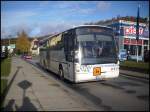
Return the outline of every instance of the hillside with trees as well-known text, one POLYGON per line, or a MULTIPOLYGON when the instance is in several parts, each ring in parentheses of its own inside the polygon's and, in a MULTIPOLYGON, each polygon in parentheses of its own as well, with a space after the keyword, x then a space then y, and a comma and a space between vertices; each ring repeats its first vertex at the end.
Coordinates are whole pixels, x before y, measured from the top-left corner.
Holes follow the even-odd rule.
MULTIPOLYGON (((137 18, 138 17, 128 16, 124 17, 116 16, 118 17, 107 20, 102 20, 95 22, 84 23, 86 24, 84 25, 104 25, 109 22, 113 21, 114 22, 120 20, 124 20, 129 21, 136 22, 137 18)), ((147 23, 149 20, 146 18, 141 18, 138 20, 142 23, 147 23)))

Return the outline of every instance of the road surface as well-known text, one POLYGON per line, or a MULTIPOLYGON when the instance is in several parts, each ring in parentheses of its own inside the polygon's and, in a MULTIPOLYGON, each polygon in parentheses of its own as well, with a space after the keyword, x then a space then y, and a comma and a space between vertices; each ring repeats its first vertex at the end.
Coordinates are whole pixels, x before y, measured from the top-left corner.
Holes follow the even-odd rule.
MULTIPOLYGON (((58 81, 60 85, 64 85, 65 88, 69 88, 70 89, 75 93, 79 94, 82 97, 87 100, 91 103, 97 107, 103 108, 105 110, 116 111, 120 110, 135 111, 133 110, 141 111, 145 111, 149 110, 149 80, 139 79, 133 77, 129 77, 122 74, 120 74, 118 78, 112 79, 106 80, 108 81, 91 82, 76 84, 70 84, 70 83, 66 81, 64 82, 60 80, 56 80, 58 81)), ((47 75, 56 79, 58 78, 56 75, 50 72, 43 70, 43 71, 47 72, 47 75)), ((30 61, 32 64, 40 68, 41 67, 37 65, 38 61, 38 59, 34 59, 30 61)))
POLYGON ((127 77, 121 74, 120 74, 118 78, 110 79, 106 81, 90 82, 75 84, 73 84, 67 81, 61 81, 57 75, 49 71, 42 69, 38 64, 38 59, 33 59, 29 61, 25 61, 17 57, 12 59, 12 70, 14 73, 13 80, 7 95, 5 99, 4 108, 6 110, 15 110, 19 111, 24 110, 29 110, 38 111, 36 110, 44 111, 75 110, 84 110, 89 111, 87 110, 100 111, 149 111, 149 81, 145 79, 140 80, 135 78, 127 77))

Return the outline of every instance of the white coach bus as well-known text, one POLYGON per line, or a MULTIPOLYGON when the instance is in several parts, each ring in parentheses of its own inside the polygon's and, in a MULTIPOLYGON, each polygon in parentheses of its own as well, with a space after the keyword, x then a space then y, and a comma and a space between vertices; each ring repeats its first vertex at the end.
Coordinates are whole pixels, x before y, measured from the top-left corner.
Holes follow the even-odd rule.
POLYGON ((115 42, 113 30, 111 28, 103 26, 95 25, 83 25, 81 26, 75 27, 55 35, 51 36, 47 39, 43 43, 40 49, 40 65, 46 69, 47 69, 59 75, 60 75, 61 79, 67 79, 72 82, 78 83, 79 82, 83 82, 90 81, 105 80, 108 78, 115 78, 119 76, 119 62, 118 55, 117 46, 115 42))

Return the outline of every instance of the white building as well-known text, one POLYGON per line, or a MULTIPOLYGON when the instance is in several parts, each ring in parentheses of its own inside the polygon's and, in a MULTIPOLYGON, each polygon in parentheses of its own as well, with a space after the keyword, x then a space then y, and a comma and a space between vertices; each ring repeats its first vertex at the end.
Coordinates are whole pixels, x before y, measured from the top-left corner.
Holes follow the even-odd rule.
POLYGON ((38 38, 37 40, 36 38, 32 40, 31 43, 30 51, 32 54, 33 55, 39 55, 39 43, 38 38))

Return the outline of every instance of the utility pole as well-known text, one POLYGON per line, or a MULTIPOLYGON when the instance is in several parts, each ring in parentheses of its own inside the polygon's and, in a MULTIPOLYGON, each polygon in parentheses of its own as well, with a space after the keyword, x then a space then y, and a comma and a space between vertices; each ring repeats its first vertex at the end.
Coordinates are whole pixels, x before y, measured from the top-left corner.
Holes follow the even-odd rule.
POLYGON ((9 41, 8 45, 10 45, 10 41, 11 35, 8 36, 8 41, 9 41))
POLYGON ((138 62, 138 46, 139 34, 139 21, 140 17, 139 12, 140 4, 138 7, 137 15, 137 19, 136 30, 136 34, 137 46, 136 45, 137 49, 137 64, 138 62))

